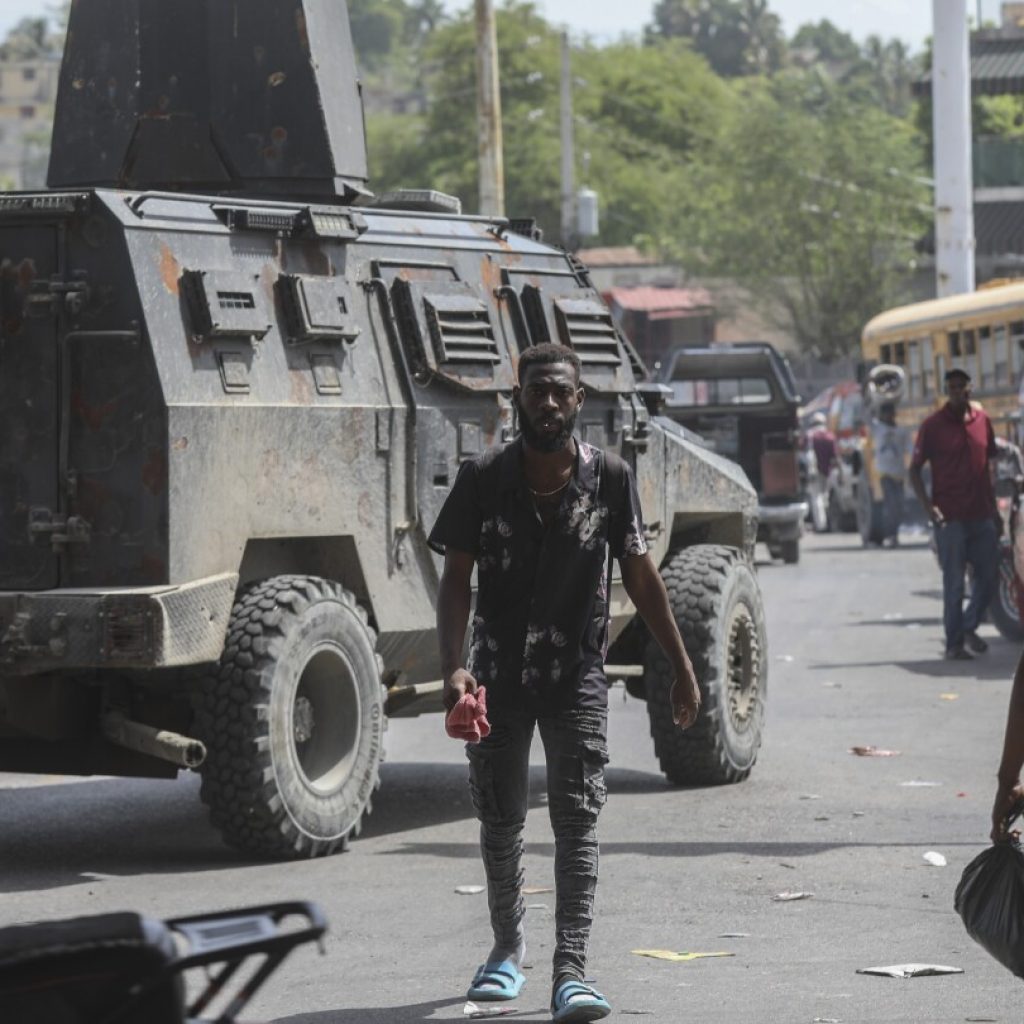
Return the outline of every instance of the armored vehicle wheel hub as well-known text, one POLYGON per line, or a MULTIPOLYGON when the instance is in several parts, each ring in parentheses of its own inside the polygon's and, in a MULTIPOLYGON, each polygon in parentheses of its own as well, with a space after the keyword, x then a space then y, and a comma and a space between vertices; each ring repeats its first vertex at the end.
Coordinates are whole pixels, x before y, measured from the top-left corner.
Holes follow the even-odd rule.
POLYGON ((304 666, 293 705, 293 734, 298 762, 307 785, 316 792, 325 794, 336 790, 350 774, 353 760, 359 748, 360 730, 360 698, 353 671, 341 651, 332 645, 327 645, 314 652, 304 666))
POLYGON ((758 703, 759 697, 760 653, 756 625, 748 609, 742 605, 737 605, 729 625, 728 672, 727 688, 729 712, 733 722, 738 726, 746 725, 758 703))

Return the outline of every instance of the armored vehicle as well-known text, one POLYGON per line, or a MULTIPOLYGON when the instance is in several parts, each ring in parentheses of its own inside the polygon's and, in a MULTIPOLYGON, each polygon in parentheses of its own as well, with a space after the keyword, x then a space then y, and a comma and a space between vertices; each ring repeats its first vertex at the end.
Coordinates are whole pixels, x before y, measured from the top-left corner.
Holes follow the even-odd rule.
POLYGON ((757 540, 765 542, 772 557, 794 564, 799 560, 799 544, 808 507, 803 498, 799 459, 799 430, 798 411, 801 399, 787 360, 767 342, 748 342, 708 347, 676 349, 665 362, 662 379, 672 389, 666 412, 676 421, 700 433, 717 452, 739 463, 757 490, 760 502, 757 540))
POLYGON ((336 0, 92 0, 73 6, 57 106, 48 191, 0 197, 0 771, 159 776, 197 767, 213 821, 232 845, 269 856, 311 856, 339 850, 357 832, 378 783, 387 718, 442 708, 434 617, 440 565, 424 540, 461 463, 514 433, 510 395, 518 353, 531 344, 559 339, 580 354, 588 397, 578 430, 586 441, 621 452, 636 469, 650 537, 705 691, 701 720, 685 734, 673 729, 668 708, 669 666, 638 624, 617 580, 613 597, 614 671, 648 701, 655 749, 671 781, 728 782, 746 777, 759 749, 766 678, 764 618, 750 558, 756 530, 757 498, 740 469, 658 414, 663 388, 646 384, 586 272, 572 256, 541 241, 529 223, 458 214, 455 202, 430 190, 375 197, 367 189, 362 113, 345 5, 336 0))

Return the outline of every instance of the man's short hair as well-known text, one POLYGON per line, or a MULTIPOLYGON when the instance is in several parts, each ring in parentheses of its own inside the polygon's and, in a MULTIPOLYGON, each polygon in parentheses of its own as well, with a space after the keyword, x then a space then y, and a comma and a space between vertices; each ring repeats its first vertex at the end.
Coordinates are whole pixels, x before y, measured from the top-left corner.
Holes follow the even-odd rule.
POLYGON ((519 357, 517 377, 520 385, 530 366, 565 363, 572 366, 578 385, 581 374, 581 363, 579 357, 571 348, 558 344, 547 343, 527 348, 519 357))
POLYGON ((959 367, 954 367, 948 370, 947 370, 944 376, 944 380, 948 383, 951 379, 960 378, 969 383, 971 382, 971 376, 967 371, 959 367))

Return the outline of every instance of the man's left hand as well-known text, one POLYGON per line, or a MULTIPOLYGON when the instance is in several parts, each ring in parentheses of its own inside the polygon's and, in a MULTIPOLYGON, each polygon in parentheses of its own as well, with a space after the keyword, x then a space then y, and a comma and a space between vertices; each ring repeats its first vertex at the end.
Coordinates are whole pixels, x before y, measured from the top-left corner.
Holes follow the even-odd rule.
POLYGON ((684 674, 677 675, 670 690, 670 700, 674 722, 681 729, 686 729, 694 724, 698 716, 701 702, 698 684, 691 671, 684 674))

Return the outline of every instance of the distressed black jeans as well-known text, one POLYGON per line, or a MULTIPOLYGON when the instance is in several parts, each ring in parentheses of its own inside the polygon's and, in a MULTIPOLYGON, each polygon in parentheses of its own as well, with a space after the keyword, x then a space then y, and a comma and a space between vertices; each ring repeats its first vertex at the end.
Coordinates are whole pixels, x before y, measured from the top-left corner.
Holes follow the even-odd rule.
POLYGON ((607 708, 584 708, 542 715, 494 710, 491 734, 478 744, 467 744, 472 798, 481 825, 480 844, 487 879, 490 914, 496 944, 513 950, 520 941, 525 910, 522 894, 522 836, 529 799, 529 752, 535 725, 539 730, 545 751, 549 816, 555 840, 556 928, 553 978, 569 976, 583 981, 598 873, 597 818, 606 798, 604 767, 607 762, 607 708))

